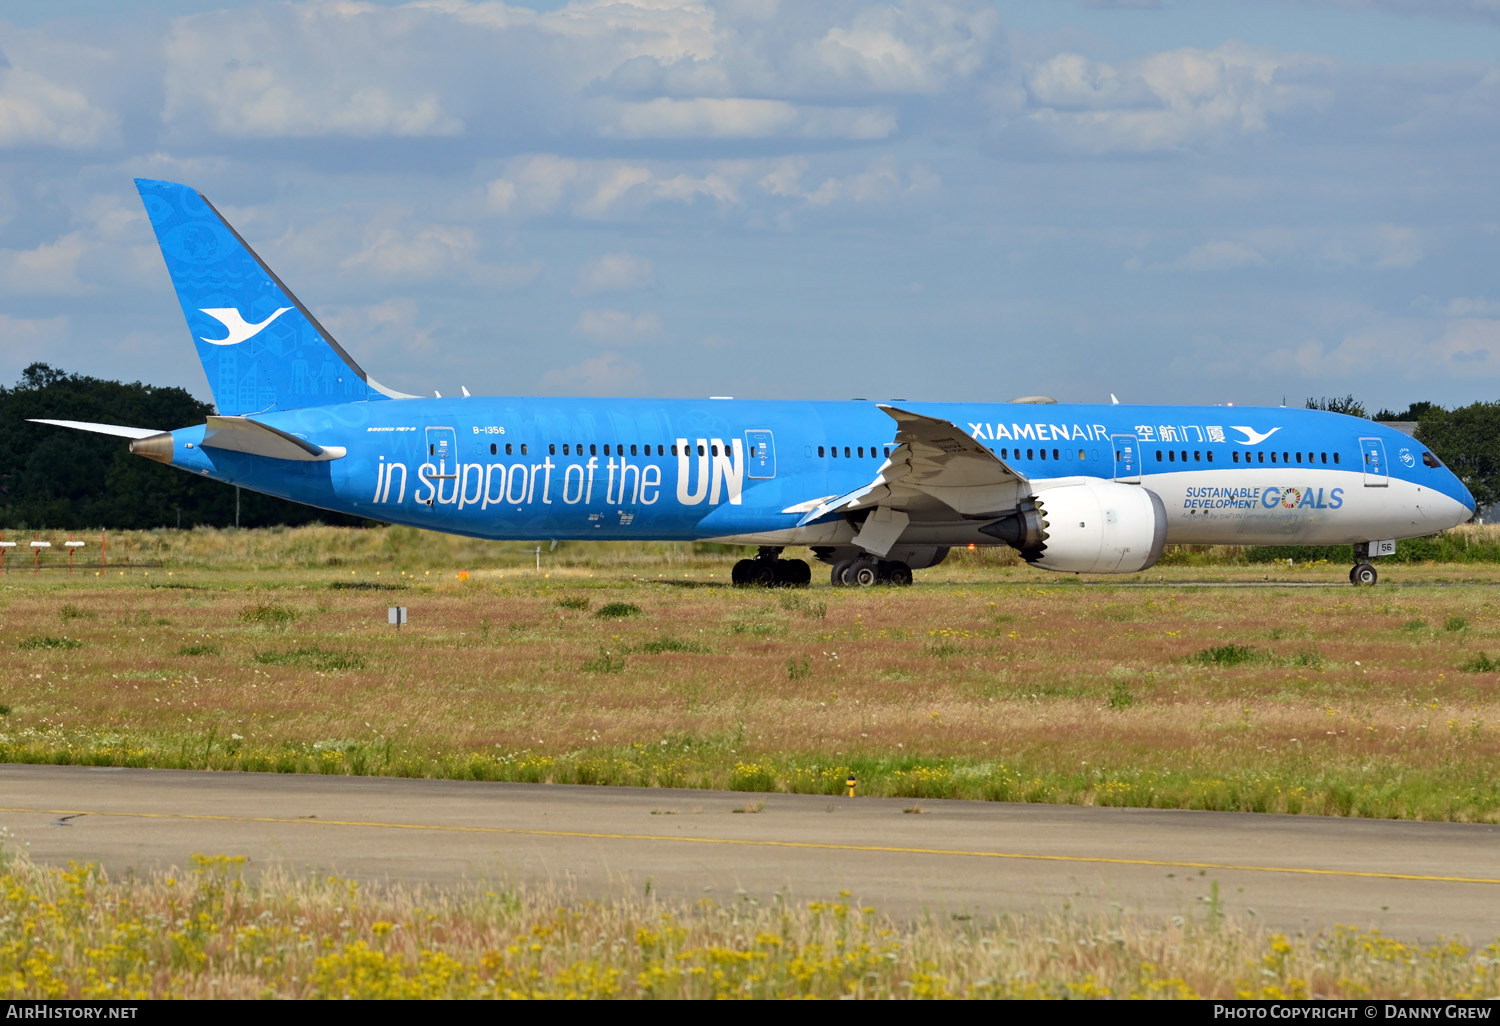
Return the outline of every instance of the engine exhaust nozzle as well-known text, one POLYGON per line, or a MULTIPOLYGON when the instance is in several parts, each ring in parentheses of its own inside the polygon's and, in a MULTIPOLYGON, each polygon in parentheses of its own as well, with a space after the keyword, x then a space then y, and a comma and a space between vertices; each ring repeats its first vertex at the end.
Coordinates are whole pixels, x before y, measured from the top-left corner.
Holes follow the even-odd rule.
POLYGON ((161 432, 144 438, 131 440, 129 444, 130 452, 161 463, 170 465, 173 461, 174 451, 174 441, 171 432, 161 432))

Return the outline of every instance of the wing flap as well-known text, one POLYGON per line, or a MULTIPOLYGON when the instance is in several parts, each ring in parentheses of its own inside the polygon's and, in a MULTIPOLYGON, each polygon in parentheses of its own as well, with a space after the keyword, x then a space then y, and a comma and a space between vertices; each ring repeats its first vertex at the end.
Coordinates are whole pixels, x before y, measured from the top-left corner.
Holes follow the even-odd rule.
POLYGON ((923 499, 935 499, 964 517, 983 518, 1011 509, 1029 486, 1026 478, 1011 468, 993 452, 949 421, 882 404, 880 408, 897 423, 896 448, 872 481, 843 495, 792 506, 786 512, 805 512, 797 526, 803 526, 835 512, 849 512, 886 506, 897 510, 923 499))

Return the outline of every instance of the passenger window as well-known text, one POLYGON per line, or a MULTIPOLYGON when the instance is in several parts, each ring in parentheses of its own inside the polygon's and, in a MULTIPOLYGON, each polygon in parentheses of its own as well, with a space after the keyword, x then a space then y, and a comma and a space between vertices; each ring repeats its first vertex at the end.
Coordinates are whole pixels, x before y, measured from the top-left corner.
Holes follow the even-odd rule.
POLYGON ((891 453, 891 448, 887 445, 884 449, 884 456, 888 459, 891 453))
POLYGON ((1195 462, 1201 461, 1201 455, 1200 451, 1195 450, 1193 453, 1193 458, 1195 462))
POLYGON ((1085 454, 1085 450, 1081 449, 1078 452, 1078 461, 1084 461, 1086 457, 1085 454))
POLYGON ((1161 450, 1156 450, 1155 454, 1157 462, 1163 462, 1163 455, 1161 450))
POLYGON ((1206 451, 1206 461, 1210 463, 1214 462, 1214 454, 1212 450, 1206 451))
POLYGON ((1167 457, 1169 462, 1176 462, 1176 455, 1175 451, 1168 450, 1167 457))
POLYGON ((491 443, 489 449, 490 447, 490 455, 497 455, 497 447, 495 443, 491 443))
POLYGON ((697 455, 701 457, 706 454, 705 446, 702 444, 698 444, 696 448, 697 448, 697 455))
POLYGON ((1055 448, 1052 451, 1052 458, 1057 461, 1060 457, 1059 450, 1055 448))
POLYGON ((608 444, 604 444, 604 453, 607 457, 611 455, 611 446, 608 444))
POLYGON ((818 454, 819 458, 825 458, 825 446, 818 446, 818 454))
POLYGON ((589 449, 591 456, 597 456, 597 444, 590 444, 589 449))
POLYGON ((657 447, 657 455, 660 456, 664 455, 664 450, 662 445, 658 444, 657 447))
POLYGON ((851 447, 845 446, 843 452, 845 459, 851 458, 851 447))
POLYGON ((1336 452, 1333 455, 1333 460, 1335 464, 1341 464, 1341 457, 1340 453, 1336 452))
POLYGON ((570 445, 566 443, 563 446, 563 455, 570 455, 570 445))
POLYGON ((631 450, 631 455, 633 456, 637 455, 637 446, 633 443, 630 448, 631 450))
POLYGON ((1296 455, 1295 460, 1296 463, 1301 464, 1302 462, 1302 455, 1299 451, 1296 455))
POLYGON ((1257 458, 1258 456, 1257 462, 1264 464, 1265 460, 1265 455, 1264 451, 1257 451, 1257 458))
POLYGON ((1286 463, 1290 462, 1289 455, 1287 452, 1282 452, 1282 462, 1286 463))
POLYGON ((1321 458, 1320 462, 1323 464, 1328 464, 1328 455, 1325 451, 1319 454, 1321 458))
POLYGON ((429 446, 429 455, 435 455, 435 446, 431 444, 429 446))
POLYGON ((1002 459, 1008 459, 1008 448, 1003 448, 1001 451, 1001 455, 1002 459))
POLYGON ((1031 448, 1027 448, 1027 458, 1030 459, 1036 458, 1034 456, 1034 450, 1031 448))
POLYGON ((864 458, 864 446, 857 447, 857 454, 859 458, 864 458))
POLYGON ((1238 450, 1234 450, 1232 453, 1232 463, 1240 463, 1240 454, 1238 450))
POLYGON ((508 456, 512 455, 512 443, 507 443, 505 447, 505 454, 508 456))
POLYGON ((520 453, 524 456, 528 454, 528 444, 522 443, 520 447, 520 453))
POLYGON ((1039 450, 1039 456, 1041 460, 1046 460, 1047 456, 1047 450, 1044 448, 1039 450))
POLYGON ((556 455, 556 444, 549 444, 549 455, 556 455))

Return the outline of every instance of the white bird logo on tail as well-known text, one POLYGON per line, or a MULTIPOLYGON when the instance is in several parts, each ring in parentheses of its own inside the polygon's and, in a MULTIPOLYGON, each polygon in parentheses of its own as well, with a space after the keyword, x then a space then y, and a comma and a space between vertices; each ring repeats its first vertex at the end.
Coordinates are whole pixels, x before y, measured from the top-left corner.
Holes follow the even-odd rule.
POLYGON ((1281 428, 1275 427, 1264 433, 1260 433, 1247 426, 1231 426, 1230 430, 1241 432, 1245 435, 1245 439, 1240 443, 1246 445, 1256 445, 1268 438, 1281 428))
POLYGON ((228 332, 228 337, 221 339, 201 338, 202 341, 215 345, 225 346, 234 345, 248 340, 253 337, 284 313, 288 312, 291 308, 280 308, 267 318, 258 324, 248 324, 236 308, 212 308, 199 311, 221 322, 228 332))

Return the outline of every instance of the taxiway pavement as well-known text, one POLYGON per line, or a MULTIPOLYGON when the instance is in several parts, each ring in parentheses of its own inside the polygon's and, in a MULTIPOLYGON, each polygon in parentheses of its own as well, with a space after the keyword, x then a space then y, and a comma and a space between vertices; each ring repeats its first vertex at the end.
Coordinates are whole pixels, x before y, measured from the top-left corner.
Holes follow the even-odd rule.
POLYGON ((1500 826, 1181 811, 380 778, 0 765, 0 825, 41 864, 96 861, 112 873, 187 865, 193 852, 246 855, 253 870, 275 865, 377 882, 551 885, 596 898, 630 891, 682 898, 823 900, 843 891, 894 916, 984 917, 1003 913, 1131 911, 1155 916, 1204 915, 1216 884, 1219 906, 1279 930, 1322 929, 1340 922, 1422 941, 1442 935, 1486 943, 1500 935, 1500 826))

